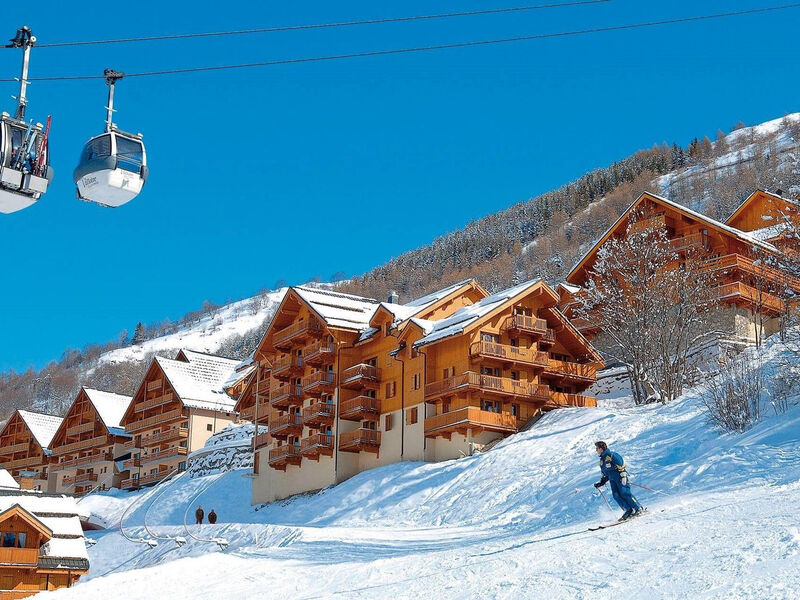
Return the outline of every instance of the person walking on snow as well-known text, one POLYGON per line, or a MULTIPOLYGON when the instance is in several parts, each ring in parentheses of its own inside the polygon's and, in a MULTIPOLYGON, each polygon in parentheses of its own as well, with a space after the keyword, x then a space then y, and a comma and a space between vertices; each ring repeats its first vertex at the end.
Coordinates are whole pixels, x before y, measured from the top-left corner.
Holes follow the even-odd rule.
POLYGON ((214 509, 212 508, 208 515, 208 520, 210 524, 215 524, 217 520, 217 515, 214 509))
POLYGON ((195 512, 196 520, 196 524, 202 524, 203 522, 204 514, 205 514, 203 509, 201 505, 199 505, 195 512))
POLYGON ((600 488, 609 481, 613 497, 619 506, 625 511, 618 521, 622 521, 642 513, 644 509, 632 494, 624 461, 621 455, 608 449, 607 443, 599 441, 594 445, 600 458, 601 480, 595 484, 595 488, 600 488))

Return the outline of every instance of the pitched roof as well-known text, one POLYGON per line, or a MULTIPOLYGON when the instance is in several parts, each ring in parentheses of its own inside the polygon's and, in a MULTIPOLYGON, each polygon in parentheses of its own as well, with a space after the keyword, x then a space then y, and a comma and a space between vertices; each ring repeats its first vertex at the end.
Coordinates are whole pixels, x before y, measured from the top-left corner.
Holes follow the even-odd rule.
POLYGON ((33 435, 38 444, 44 449, 48 448, 63 419, 57 416, 23 410, 17 410, 18 413, 33 435))
POLYGON ((123 427, 120 422, 132 399, 131 397, 114 393, 83 387, 84 391, 96 410, 100 418, 109 430, 116 429, 115 433, 123 433, 123 427))
POLYGON ((19 489, 19 484, 13 477, 6 469, 0 468, 0 488, 19 489))
POLYGON ((223 388, 227 389, 232 387, 244 380, 256 369, 256 365, 254 357, 254 352, 246 358, 238 363, 228 378, 223 384, 223 388))
POLYGON ((225 393, 224 384, 235 369, 239 361, 216 356, 184 351, 190 362, 186 362, 160 357, 155 359, 184 405, 190 407, 216 410, 231 411, 236 402, 225 393))
POLYGON ((418 347, 455 335, 463 333, 467 328, 506 303, 511 299, 530 290, 536 285, 542 283, 541 279, 535 279, 517 285, 482 299, 474 304, 460 309, 450 316, 440 320, 433 321, 413 318, 411 321, 423 329, 425 336, 413 344, 418 347))
POLYGON ((380 302, 374 299, 325 290, 299 286, 290 288, 311 307, 325 322, 329 327, 359 331, 368 327, 370 319, 380 302))
POLYGON ((728 224, 735 220, 748 205, 756 198, 760 195, 765 195, 794 206, 800 206, 800 202, 763 189, 758 189, 750 194, 734 211, 726 220, 725 223, 728 224))
POLYGON ((570 282, 572 278, 591 256, 597 251, 635 207, 645 199, 667 206, 691 218, 704 223, 711 227, 729 234, 744 242, 761 248, 771 253, 778 253, 777 248, 771 244, 760 240, 746 232, 734 228, 659 195, 644 191, 620 216, 604 233, 592 247, 572 268, 567 276, 565 281, 570 282))

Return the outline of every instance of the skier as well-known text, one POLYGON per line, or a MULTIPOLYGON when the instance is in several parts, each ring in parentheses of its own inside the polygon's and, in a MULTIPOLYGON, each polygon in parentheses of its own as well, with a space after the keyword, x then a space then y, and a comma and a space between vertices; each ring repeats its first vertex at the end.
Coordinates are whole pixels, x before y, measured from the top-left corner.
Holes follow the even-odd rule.
POLYGON ((196 524, 202 524, 203 522, 204 514, 205 514, 203 509, 201 505, 199 505, 196 510, 195 512, 196 520, 196 524))
POLYGON ((217 520, 217 515, 214 509, 212 507, 212 509, 208 515, 208 520, 210 524, 215 524, 217 520))
POLYGON ((600 459, 601 479, 598 483, 594 484, 595 488, 601 488, 605 483, 610 482, 613 498, 624 512, 619 521, 624 521, 634 516, 638 516, 645 510, 632 494, 623 458, 618 453, 610 451, 606 443, 602 441, 597 441, 595 447, 600 459))

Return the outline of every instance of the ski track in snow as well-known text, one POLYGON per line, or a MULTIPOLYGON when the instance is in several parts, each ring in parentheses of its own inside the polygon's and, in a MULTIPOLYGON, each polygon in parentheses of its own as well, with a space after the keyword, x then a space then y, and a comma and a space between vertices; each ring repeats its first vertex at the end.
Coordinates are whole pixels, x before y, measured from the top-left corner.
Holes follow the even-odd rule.
MULTIPOLYGON (((800 405, 781 416, 770 415, 745 434, 722 434, 708 424, 695 391, 667 406, 559 410, 548 414, 532 430, 512 436, 487 453, 444 463, 401 463, 365 472, 335 487, 260 507, 251 507, 247 469, 166 483, 158 492, 112 493, 86 498, 79 506, 109 524, 109 530, 88 533, 99 542, 90 549, 93 571, 74 588, 48 593, 47 599, 105 600, 123 588, 127 599, 247 599, 254 598, 435 599, 611 598, 790 599, 800 597, 800 533, 796 514, 800 501, 800 405), (634 488, 637 496, 650 510, 647 515, 615 528, 590 532, 588 527, 614 520, 620 511, 610 511, 591 486, 600 476, 592 442, 602 438, 624 455, 634 481, 664 492, 660 495, 634 488), (118 530, 119 517, 131 501, 137 502, 124 521, 125 532, 132 537, 146 537, 143 520, 157 537, 188 536, 182 525, 185 510, 191 523, 197 503, 218 512, 221 523, 189 528, 203 540, 222 536, 231 543, 224 553, 213 543, 190 540, 181 548, 164 538, 155 549, 125 540, 118 530)), ((765 351, 768 371, 781 358, 782 346, 773 341, 765 351)))

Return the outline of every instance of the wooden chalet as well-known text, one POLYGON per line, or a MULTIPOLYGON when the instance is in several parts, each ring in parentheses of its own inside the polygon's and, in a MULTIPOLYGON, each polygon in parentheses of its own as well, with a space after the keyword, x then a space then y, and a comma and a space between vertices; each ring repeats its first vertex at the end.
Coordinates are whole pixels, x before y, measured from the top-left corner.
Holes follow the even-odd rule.
POLYGON ((644 228, 656 225, 664 228, 673 247, 681 256, 702 261, 702 269, 712 274, 713 286, 710 295, 724 306, 729 335, 746 340, 754 339, 759 328, 763 337, 778 329, 778 316, 786 307, 778 292, 787 288, 800 292, 800 282, 769 265, 769 257, 778 255, 781 251, 774 241, 779 238, 781 229, 773 210, 781 198, 759 190, 749 197, 724 224, 655 194, 644 193, 630 206, 568 274, 565 284, 559 286, 560 308, 582 332, 590 337, 602 329, 602 323, 576 316, 575 312, 580 302, 581 288, 591 276, 591 270, 600 249, 610 238, 627 236, 630 218, 635 214, 642 221, 631 226, 644 228))
POLYGON ((123 447, 132 455, 122 463, 122 470, 129 470, 129 477, 121 482, 121 487, 127 489, 153 484, 185 468, 188 454, 204 445, 208 438, 235 421, 234 400, 226 393, 224 386, 240 362, 205 353, 181 350, 174 359, 157 357, 151 362, 141 383, 121 420, 121 424, 132 437, 123 447))
POLYGON ((120 422, 131 401, 131 397, 103 391, 82 387, 66 414, 52 440, 49 467, 50 491, 82 495, 94 489, 103 490, 118 487, 124 476, 115 462, 125 459, 130 452, 125 446, 132 436, 125 432, 120 422))
POLYGON ((89 562, 75 500, 70 496, 51 494, 30 490, 21 490, 7 472, 0 468, 0 600, 14 600, 32 595, 42 591, 70 587, 83 575, 89 572, 89 562))
POLYGON ((17 410, 6 423, 0 434, 0 467, 9 471, 16 481, 26 486, 31 485, 34 489, 46 491, 48 484, 48 460, 51 442, 62 421, 62 417, 23 410, 17 410))
POLYGON ((239 395, 234 409, 238 414, 239 420, 258 424, 264 426, 269 425, 269 415, 271 411, 269 394, 271 377, 271 367, 267 361, 260 365, 249 374, 239 395))
POLYGON ((471 452, 474 447, 512 433, 541 411, 562 406, 592 406, 595 400, 581 394, 593 382, 600 356, 556 308, 558 297, 544 282, 530 282, 492 296, 471 279, 402 305, 394 298, 387 302, 310 288, 290 288, 254 357, 271 365, 269 431, 256 446, 253 502, 263 502, 330 485, 369 468, 402 460, 440 460, 471 452))

